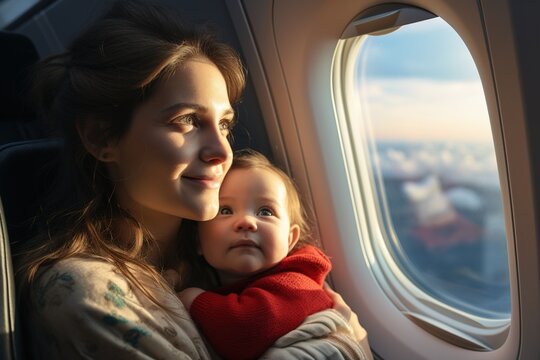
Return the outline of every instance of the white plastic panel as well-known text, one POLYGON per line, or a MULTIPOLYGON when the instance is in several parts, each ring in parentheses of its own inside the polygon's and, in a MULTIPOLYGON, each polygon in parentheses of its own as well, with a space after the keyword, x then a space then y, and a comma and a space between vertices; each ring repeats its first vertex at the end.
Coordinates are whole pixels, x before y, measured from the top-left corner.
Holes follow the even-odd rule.
POLYGON ((383 359, 496 359, 531 358, 540 353, 538 342, 528 337, 538 333, 538 324, 532 321, 538 318, 538 250, 532 193, 531 170, 525 130, 526 124, 520 104, 521 95, 514 55, 507 50, 513 48, 509 15, 504 2, 486 2, 481 9, 476 1, 427 0, 407 1, 410 5, 421 7, 439 16, 452 26, 467 45, 477 66, 484 88, 497 156, 507 229, 512 303, 512 324, 505 342, 494 352, 480 352, 461 349, 430 334, 405 317, 386 296, 372 276, 370 269, 374 260, 368 250, 362 248, 358 238, 365 235, 351 200, 351 184, 345 162, 346 146, 337 127, 331 88, 331 66, 337 42, 347 25, 362 11, 380 3, 374 0, 359 1, 355 0, 298 0, 293 2, 285 0, 229 0, 228 5, 233 17, 245 52, 249 52, 248 65, 259 93, 267 128, 273 128, 271 142, 277 146, 276 154, 286 154, 292 173, 303 191, 311 196, 316 212, 322 241, 334 264, 333 283, 358 313, 362 322, 368 330, 372 347, 383 359), (497 87, 499 78, 505 85, 504 91, 497 87), (519 269, 534 270, 525 276, 519 269), (523 258, 516 259, 516 249, 523 258))

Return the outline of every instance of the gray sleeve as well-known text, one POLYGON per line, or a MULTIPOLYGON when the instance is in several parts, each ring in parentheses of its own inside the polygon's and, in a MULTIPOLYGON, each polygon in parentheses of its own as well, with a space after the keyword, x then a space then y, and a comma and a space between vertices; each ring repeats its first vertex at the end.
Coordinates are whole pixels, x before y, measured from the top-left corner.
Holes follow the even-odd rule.
POLYGON ((288 360, 325 360, 329 359, 336 360, 372 360, 372 356, 367 341, 358 342, 354 340, 352 330, 343 317, 336 311, 332 309, 328 309, 314 314, 308 317, 298 328, 279 338, 267 352, 261 357, 261 360, 279 359, 288 360))

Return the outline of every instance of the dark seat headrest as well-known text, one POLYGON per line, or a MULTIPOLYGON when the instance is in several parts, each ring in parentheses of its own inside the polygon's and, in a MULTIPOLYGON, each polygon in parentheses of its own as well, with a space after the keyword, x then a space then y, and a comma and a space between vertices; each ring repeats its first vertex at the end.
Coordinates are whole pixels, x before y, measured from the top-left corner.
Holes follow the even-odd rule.
POLYGON ((30 73, 32 65, 36 63, 39 58, 36 48, 30 39, 21 34, 3 31, 0 32, 0 121, 7 120, 11 121, 15 119, 20 120, 35 118, 32 108, 28 104, 28 92, 30 81, 30 73))

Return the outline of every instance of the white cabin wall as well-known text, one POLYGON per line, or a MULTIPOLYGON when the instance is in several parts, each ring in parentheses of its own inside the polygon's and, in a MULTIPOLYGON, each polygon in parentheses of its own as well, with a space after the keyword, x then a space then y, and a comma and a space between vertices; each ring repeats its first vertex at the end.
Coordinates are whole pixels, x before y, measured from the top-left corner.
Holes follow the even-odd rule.
POLYGON ((519 55, 512 61, 513 51, 516 47, 515 19, 508 1, 491 2, 436 0, 407 1, 403 3, 423 8, 440 16, 454 28, 468 46, 480 73, 487 101, 501 176, 501 186, 507 219, 510 271, 512 287, 512 324, 506 343, 492 352, 474 352, 453 346, 418 328, 403 316, 386 297, 369 274, 369 259, 358 259, 361 245, 349 239, 359 237, 351 224, 355 223, 354 210, 350 206, 346 169, 338 139, 331 94, 330 71, 333 53, 340 35, 349 22, 363 10, 384 2, 373 0, 356 1, 306 0, 228 0, 229 8, 239 22, 234 22, 243 45, 250 54, 247 65, 256 73, 256 86, 267 124, 274 153, 287 155, 282 161, 288 164, 292 175, 314 204, 321 237, 325 249, 333 258, 334 268, 332 275, 333 283, 357 312, 370 334, 370 340, 376 352, 385 359, 450 359, 458 358, 477 359, 509 359, 516 358, 529 359, 530 355, 540 353, 537 342, 531 339, 538 331, 538 264, 537 203, 531 195, 535 193, 535 172, 531 153, 532 140, 525 130, 531 125, 523 107, 524 95, 520 75, 519 55))

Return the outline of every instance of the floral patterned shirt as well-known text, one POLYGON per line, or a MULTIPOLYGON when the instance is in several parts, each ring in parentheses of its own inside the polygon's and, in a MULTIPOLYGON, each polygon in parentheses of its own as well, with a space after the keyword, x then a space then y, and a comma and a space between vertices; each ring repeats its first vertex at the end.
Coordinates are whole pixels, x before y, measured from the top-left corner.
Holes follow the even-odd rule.
POLYGON ((68 258, 60 261, 42 272, 34 288, 33 307, 29 323, 38 345, 34 354, 37 358, 50 359, 177 359, 209 359, 210 355, 191 318, 175 295, 149 282, 142 281, 164 305, 173 310, 168 312, 157 306, 130 284, 113 265, 96 258, 68 258))

